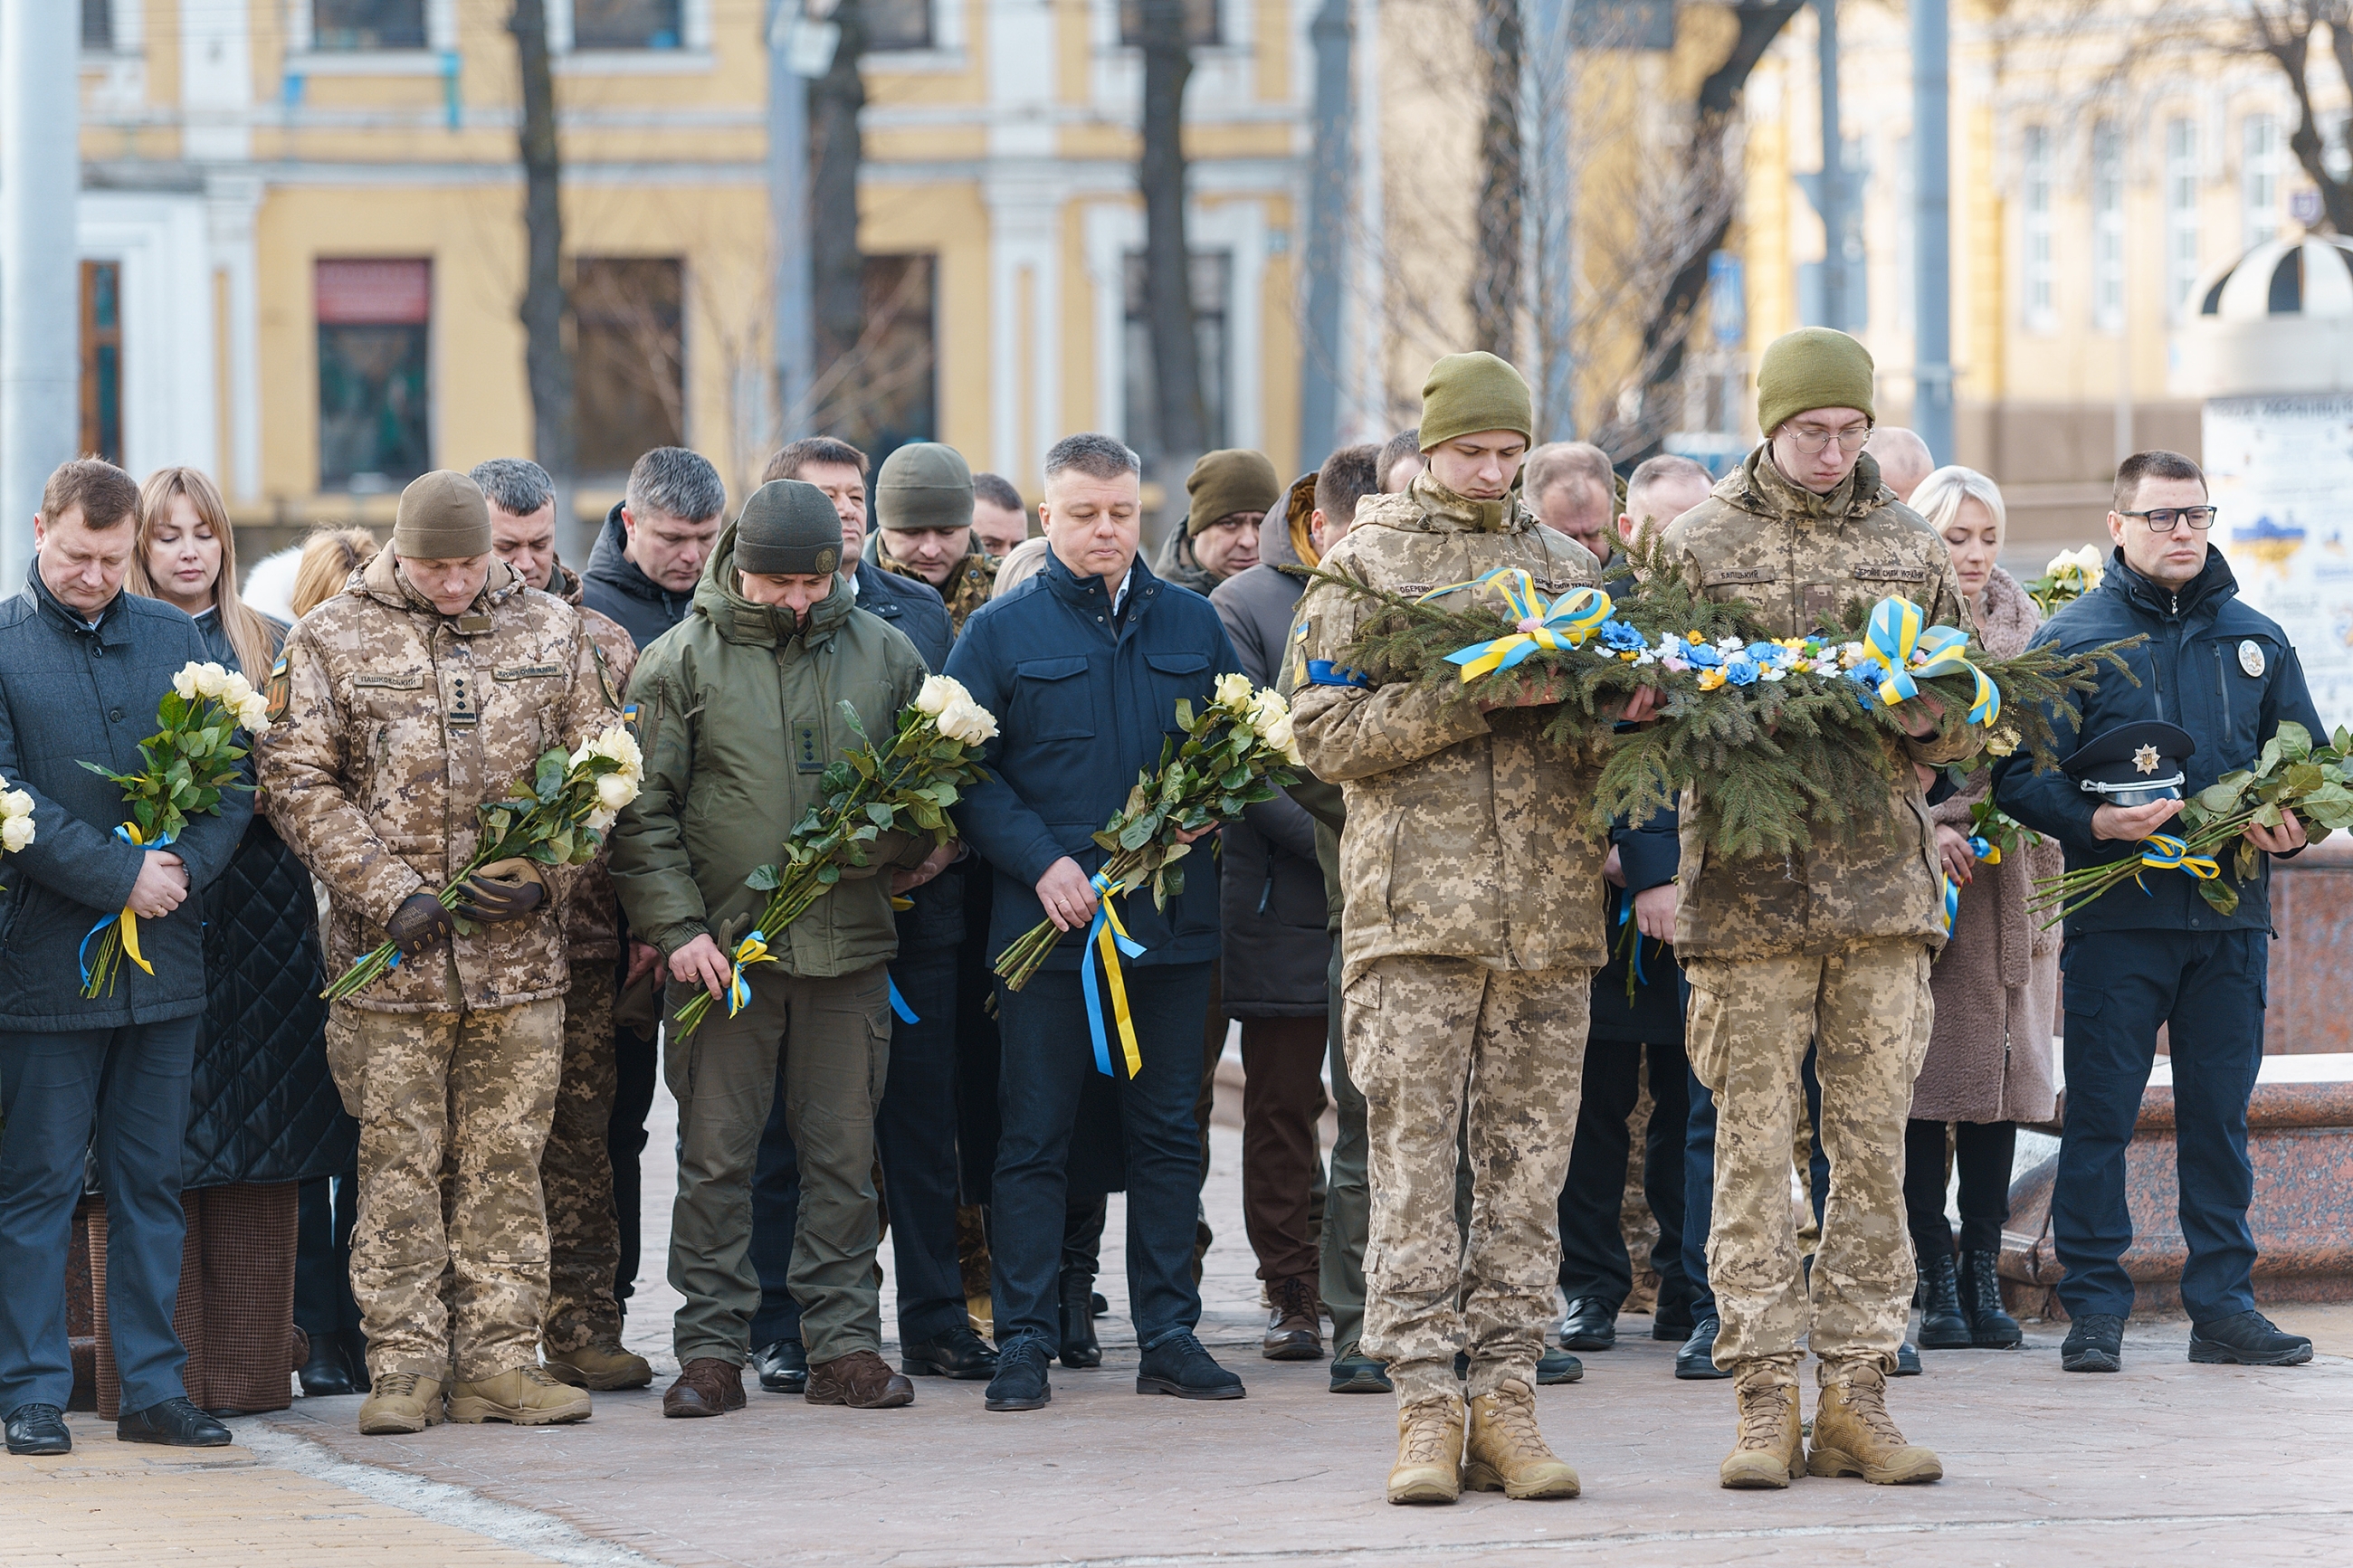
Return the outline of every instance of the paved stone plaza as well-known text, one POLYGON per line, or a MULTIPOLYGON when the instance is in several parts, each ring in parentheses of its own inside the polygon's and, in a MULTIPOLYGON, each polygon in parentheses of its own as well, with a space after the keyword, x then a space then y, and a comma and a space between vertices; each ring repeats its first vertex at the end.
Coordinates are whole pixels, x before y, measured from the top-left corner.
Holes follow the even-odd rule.
MULTIPOLYGON (((61 1459, 10 1459, 0 1472, 0 1563, 414 1564, 891 1564, 894 1568, 987 1568, 1001 1564, 1382 1563, 2344 1563, 2353 1514, 2340 1457, 2353 1446, 2353 1308, 2274 1313, 2316 1339, 2322 1353, 2307 1367, 2262 1372, 2187 1365, 2182 1322, 2137 1325, 2120 1376, 2061 1375, 2055 1331, 2033 1325, 2023 1352, 1931 1353, 1926 1376, 1894 1384, 1894 1409, 1909 1435, 1940 1451, 1948 1479, 1913 1489, 1807 1479, 1785 1493, 1726 1494, 1714 1481, 1732 1426, 1729 1384, 1675 1383, 1670 1346, 1644 1339, 1648 1319, 1626 1318, 1620 1349, 1588 1357, 1586 1381, 1538 1394, 1547 1436, 1584 1476, 1583 1499, 1546 1504, 1473 1495, 1453 1509, 1395 1510, 1380 1495, 1395 1438, 1389 1401, 1326 1394, 1322 1365, 1259 1361, 1255 1281, 1239 1223, 1238 1133, 1219 1127, 1209 1212, 1220 1236, 1211 1254, 1203 1337, 1250 1382, 1247 1401, 1208 1405, 1138 1396, 1115 1264, 1103 1369, 1055 1373, 1053 1405, 1031 1415, 985 1413, 982 1384, 920 1380, 913 1408, 862 1414, 755 1392, 748 1411, 715 1421, 664 1422, 658 1394, 672 1372, 659 1254, 652 1246, 629 1337, 660 1372, 653 1390, 597 1396, 595 1419, 571 1428, 438 1427, 413 1439, 360 1437, 352 1426, 358 1398, 298 1402, 291 1412, 233 1422, 240 1447, 196 1453, 120 1445, 95 1416, 75 1415, 76 1453, 61 1459)), ((648 1192, 649 1238, 666 1235, 667 1191, 648 1192)))

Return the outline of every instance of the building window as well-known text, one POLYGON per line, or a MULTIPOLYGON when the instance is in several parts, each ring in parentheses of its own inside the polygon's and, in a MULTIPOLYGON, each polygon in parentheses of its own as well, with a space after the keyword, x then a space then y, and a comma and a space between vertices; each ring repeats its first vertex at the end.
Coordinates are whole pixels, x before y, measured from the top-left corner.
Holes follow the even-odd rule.
POLYGON ((2052 139, 2047 126, 2029 126, 2023 131, 2022 255, 2026 325, 2029 331, 2050 331, 2055 325, 2055 269, 2053 258, 2052 139))
POLYGON ((312 0, 313 47, 322 50, 422 49, 427 47, 426 0, 312 0))
POLYGON ((2092 201, 2094 226, 2094 324, 2098 331, 2117 331, 2123 329, 2125 315, 2124 148, 2119 128, 2114 121, 2103 120, 2094 123, 2092 135, 2092 201))
MULTIPOLYGON (((1193 253, 1190 278, 1208 448, 1218 449, 1228 446, 1228 375, 1231 257, 1223 251, 1193 253)), ((1149 465, 1171 455, 1160 437, 1156 389, 1146 303, 1145 257, 1137 251, 1127 256, 1125 265, 1125 439, 1149 465)))
POLYGON ((682 262, 673 258, 582 258, 575 261, 572 300, 575 322, 578 460, 583 472, 594 475, 624 475, 642 453, 655 447, 684 445, 682 262))
POLYGON ((431 264, 426 260, 321 260, 317 261, 314 281, 318 339, 321 489, 332 490, 378 491, 395 489, 429 469, 427 374, 431 264))
MULTIPOLYGON (((1219 0, 1183 0, 1188 42, 1195 47, 1216 46, 1220 40, 1219 0)), ((1120 43, 1125 47, 1139 47, 1142 41, 1144 0, 1119 0, 1120 43)))
POLYGON ((682 44, 682 0, 574 0, 574 48, 585 50, 615 49, 678 49, 682 44))
POLYGON ((936 257, 928 253, 861 257, 865 328, 844 359, 819 368, 817 426, 866 450, 876 464, 902 444, 936 439, 936 257))
POLYGON ((80 0, 80 47, 86 50, 107 51, 113 48, 112 0, 80 0))
POLYGON ((121 320, 121 262, 85 260, 80 265, 80 337, 81 350, 79 451, 120 466, 123 463, 121 408, 122 375, 122 336, 121 320))
POLYGON ((2249 248, 2268 242, 2277 237, 2280 226, 2281 140, 2276 118, 2265 113, 2247 116, 2242 121, 2242 154, 2241 167, 2241 195, 2243 245, 2249 248))
POLYGON ((2199 178, 2196 124, 2185 116, 2168 121, 2166 138, 2165 195, 2167 226, 2168 307, 2172 319, 2179 320, 2197 279, 2200 261, 2199 178))
POLYGON ((860 11, 868 51, 879 52, 930 49, 934 45, 931 0, 864 0, 860 11))

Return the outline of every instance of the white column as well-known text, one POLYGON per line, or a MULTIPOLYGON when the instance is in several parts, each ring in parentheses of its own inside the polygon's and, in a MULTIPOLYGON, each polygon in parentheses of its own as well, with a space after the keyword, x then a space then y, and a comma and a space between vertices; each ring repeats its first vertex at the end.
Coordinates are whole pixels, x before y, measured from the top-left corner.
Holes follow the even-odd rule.
POLYGON ((44 480, 54 466, 74 457, 79 439, 79 308, 75 208, 79 181, 79 9, 49 0, 0 0, 0 592, 14 593, 32 549, 32 522, 44 480))
POLYGON ((261 496, 261 405, 259 358, 258 258, 254 226, 264 187, 257 175, 220 174, 208 180, 206 211, 211 269, 225 277, 227 300, 226 340, 216 344, 216 353, 226 355, 228 376, 228 405, 219 412, 228 429, 228 470, 221 476, 224 489, 238 502, 257 501, 261 496))
POLYGON ((218 0, 179 0, 179 16, 184 155, 192 162, 242 162, 251 156, 250 118, 253 105, 252 47, 248 5, 221 5, 218 0))

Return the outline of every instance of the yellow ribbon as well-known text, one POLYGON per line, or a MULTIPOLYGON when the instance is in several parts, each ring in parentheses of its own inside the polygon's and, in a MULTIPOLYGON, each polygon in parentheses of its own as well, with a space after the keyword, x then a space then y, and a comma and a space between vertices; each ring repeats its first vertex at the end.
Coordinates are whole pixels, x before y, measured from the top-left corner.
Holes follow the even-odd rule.
MULTIPOLYGON (((119 916, 123 950, 126 955, 144 972, 152 976, 154 973, 151 964, 143 957, 139 943, 137 916, 127 903, 119 916)), ((140 828, 134 824, 125 823, 117 827, 117 836, 126 838, 133 846, 144 847, 145 842, 140 828)))
POLYGON ((1459 650, 1446 658, 1461 668, 1461 680, 1467 683, 1494 670, 1512 668, 1540 648, 1562 652, 1580 646, 1611 616, 1612 601, 1603 590, 1588 586, 1575 587, 1547 605, 1527 570, 1501 567, 1472 580, 1433 589, 1419 596, 1418 604, 1465 587, 1490 586, 1504 599, 1517 619, 1516 632, 1459 650))
MULTIPOLYGON (((1101 871, 1092 879, 1098 894, 1098 905, 1090 933, 1098 951, 1112 995, 1114 1016, 1131 1082, 1140 1074, 1141 1060, 1119 958, 1123 951, 1129 956, 1140 956, 1145 949, 1128 936, 1113 905, 1114 896, 1125 890, 1124 883, 1110 881, 1101 871)), ((1104 1076, 1113 1076, 1092 966, 1082 960, 1081 969, 1083 996, 1097 1069, 1104 1076)))
MULTIPOLYGON (((2186 840, 2179 836, 2159 833, 2144 839, 2141 858, 2143 866, 2149 868, 2182 870, 2201 880, 2214 880, 2221 875, 2219 862, 2211 857, 2189 854, 2186 840)), ((2134 878, 2146 894, 2148 890, 2137 871, 2134 878)))
POLYGON ((1966 671, 1974 678, 1974 695, 1968 721, 1974 724, 1991 724, 2001 710, 1999 687, 1966 658, 1967 635, 1950 626, 1926 626, 1924 610, 1905 598, 1891 595, 1873 607, 1863 640, 1867 657, 1880 667, 1876 688, 1882 701, 1891 706, 1919 694, 1915 678, 1966 671))
POLYGON ((750 999, 750 987, 742 972, 754 964, 778 961, 769 951, 763 932, 754 930, 738 944, 733 953, 729 985, 728 1016, 733 1018, 750 999))

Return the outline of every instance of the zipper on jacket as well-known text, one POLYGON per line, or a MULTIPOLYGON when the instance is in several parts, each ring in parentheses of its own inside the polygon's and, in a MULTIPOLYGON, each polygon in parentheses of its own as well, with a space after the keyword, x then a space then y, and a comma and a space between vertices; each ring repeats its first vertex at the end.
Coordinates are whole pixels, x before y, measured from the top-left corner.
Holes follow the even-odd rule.
POLYGON ((2232 733, 2231 701, 2229 689, 2228 667, 2223 644, 2218 640, 2213 645, 2218 674, 2218 690, 2221 710, 2222 732, 2226 737, 2232 733))
POLYGON ((1266 916, 1270 910, 1271 895, 1274 886, 1274 874, 1270 867, 1262 887, 1261 895, 1257 906, 1256 912, 1261 917, 1266 916))

